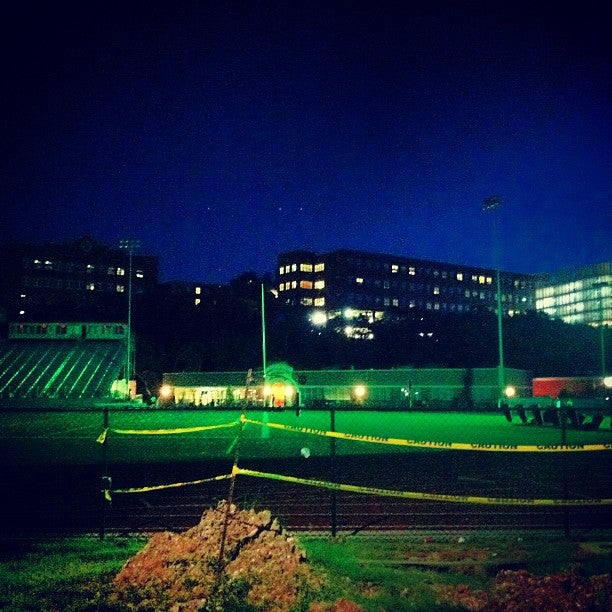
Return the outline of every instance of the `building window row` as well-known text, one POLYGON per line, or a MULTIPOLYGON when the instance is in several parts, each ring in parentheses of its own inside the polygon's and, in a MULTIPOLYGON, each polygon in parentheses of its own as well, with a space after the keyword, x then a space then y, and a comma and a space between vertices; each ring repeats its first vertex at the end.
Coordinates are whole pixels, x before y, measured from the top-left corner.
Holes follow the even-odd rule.
MULTIPOLYGON (((124 267, 110 266, 104 264, 97 266, 93 264, 86 264, 75 262, 69 262, 34 259, 23 259, 23 269, 50 270, 48 271, 63 272, 69 274, 85 274, 89 275, 98 274, 103 274, 107 276, 126 276, 126 270, 124 267)), ((134 276, 139 279, 145 279, 145 272, 141 269, 134 269, 134 276)))
MULTIPOLYGON (((108 282, 95 282, 72 279, 60 279, 44 277, 32 277, 26 276, 22 278, 22 286, 27 287, 42 288, 40 289, 87 291, 99 291, 121 293, 125 292, 125 285, 108 282)), ((142 288, 136 288, 137 291, 142 288)))

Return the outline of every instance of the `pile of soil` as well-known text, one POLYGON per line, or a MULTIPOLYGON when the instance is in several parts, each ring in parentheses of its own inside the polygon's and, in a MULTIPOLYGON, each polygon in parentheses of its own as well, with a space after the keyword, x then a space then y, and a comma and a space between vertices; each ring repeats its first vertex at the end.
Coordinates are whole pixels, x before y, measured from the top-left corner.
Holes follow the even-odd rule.
POLYGON ((178 610, 225 610, 237 605, 244 611, 245 601, 255 609, 263 608, 278 612, 292 610, 302 589, 316 586, 316 582, 304 553, 267 510, 257 512, 253 510, 241 511, 234 505, 229 506, 222 501, 217 508, 206 510, 198 524, 184 533, 162 532, 154 534, 141 552, 127 562, 114 580, 112 602, 133 610, 155 609, 178 610), (219 562, 221 542, 227 514, 228 519, 225 538, 223 561, 219 562))

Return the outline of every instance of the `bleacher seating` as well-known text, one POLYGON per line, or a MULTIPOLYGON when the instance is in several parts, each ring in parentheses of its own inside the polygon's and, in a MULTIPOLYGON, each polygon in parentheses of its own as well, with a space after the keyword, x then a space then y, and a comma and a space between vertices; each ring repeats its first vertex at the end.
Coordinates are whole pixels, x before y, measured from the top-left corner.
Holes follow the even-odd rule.
POLYGON ((0 344, 0 398, 16 398, 33 399, 38 398, 65 399, 110 398, 113 383, 119 378, 125 358, 125 344, 120 341, 84 341, 46 340, 44 341, 10 341, 0 344))

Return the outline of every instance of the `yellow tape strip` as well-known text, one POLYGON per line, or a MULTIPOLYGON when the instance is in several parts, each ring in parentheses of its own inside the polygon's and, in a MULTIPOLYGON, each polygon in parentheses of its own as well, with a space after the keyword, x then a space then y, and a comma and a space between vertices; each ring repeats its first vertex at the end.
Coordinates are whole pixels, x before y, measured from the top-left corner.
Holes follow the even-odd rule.
POLYGON ((462 443, 427 441, 369 436, 334 431, 314 429, 260 421, 244 418, 244 422, 279 429, 295 432, 363 442, 401 446, 458 450, 520 452, 558 452, 563 451, 568 452, 589 451, 612 450, 612 444, 603 444, 589 445, 585 444, 575 445, 517 445, 462 443))
POLYGON ((538 499, 500 498, 438 494, 400 491, 387 489, 366 487, 331 482, 327 481, 311 480, 290 476, 262 472, 240 468, 234 465, 232 475, 240 474, 250 476, 294 483, 336 490, 389 497, 403 498, 421 500, 496 505, 531 505, 554 506, 575 506, 612 505, 612 499, 538 499))
POLYGON ((108 430, 116 434, 133 435, 169 435, 198 432, 237 426, 240 422, 235 420, 235 422, 223 424, 206 426, 200 426, 188 428, 164 429, 151 430, 117 429, 111 428, 108 430))
POLYGON ((197 485, 209 482, 225 480, 233 477, 232 473, 209 478, 185 482, 151 486, 147 487, 133 488, 121 489, 105 490, 105 494, 126 494, 147 492, 172 488, 197 485))

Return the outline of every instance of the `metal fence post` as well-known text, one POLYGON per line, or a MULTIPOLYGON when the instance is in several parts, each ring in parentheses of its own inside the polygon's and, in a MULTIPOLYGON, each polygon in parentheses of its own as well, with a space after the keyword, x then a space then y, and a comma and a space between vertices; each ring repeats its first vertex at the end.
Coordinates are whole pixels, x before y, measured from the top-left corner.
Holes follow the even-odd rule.
MULTIPOLYGON (((335 537, 337 532, 337 491, 332 488, 330 496, 331 508, 330 506, 331 520, 331 533, 332 537, 335 537)), ((336 441, 335 437, 330 437, 330 470, 332 482, 336 482, 336 441)), ((330 430, 335 432, 335 407, 332 401, 330 404, 330 430)))

